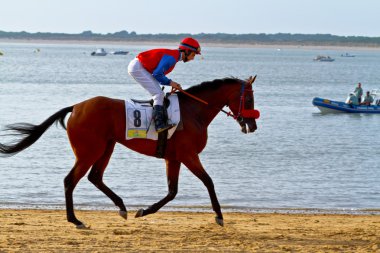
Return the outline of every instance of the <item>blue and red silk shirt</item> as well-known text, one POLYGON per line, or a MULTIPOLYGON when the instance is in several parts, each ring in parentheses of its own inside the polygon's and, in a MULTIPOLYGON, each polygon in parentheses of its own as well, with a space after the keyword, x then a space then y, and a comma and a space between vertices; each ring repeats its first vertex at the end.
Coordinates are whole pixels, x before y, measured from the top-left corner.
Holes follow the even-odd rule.
POLYGON ((181 55, 178 49, 171 50, 173 49, 153 49, 140 53, 137 57, 143 66, 148 72, 152 74, 155 79, 162 85, 169 85, 172 80, 165 76, 172 71, 179 60, 181 55))

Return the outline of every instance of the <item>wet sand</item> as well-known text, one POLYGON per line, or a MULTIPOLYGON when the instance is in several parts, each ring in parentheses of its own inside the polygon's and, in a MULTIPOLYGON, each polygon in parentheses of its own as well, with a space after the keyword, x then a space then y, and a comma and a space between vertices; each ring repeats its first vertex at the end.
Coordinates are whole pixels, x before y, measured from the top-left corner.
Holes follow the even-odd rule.
POLYGON ((65 210, 13 210, 2 209, 0 213, 0 252, 376 252, 380 253, 380 215, 348 215, 320 214, 281 214, 225 213, 225 223, 223 228, 214 222, 214 213, 186 212, 161 212, 141 218, 134 218, 135 211, 130 211, 127 222, 119 216, 117 211, 77 211, 77 217, 86 223, 91 228, 81 230, 66 221, 65 210))

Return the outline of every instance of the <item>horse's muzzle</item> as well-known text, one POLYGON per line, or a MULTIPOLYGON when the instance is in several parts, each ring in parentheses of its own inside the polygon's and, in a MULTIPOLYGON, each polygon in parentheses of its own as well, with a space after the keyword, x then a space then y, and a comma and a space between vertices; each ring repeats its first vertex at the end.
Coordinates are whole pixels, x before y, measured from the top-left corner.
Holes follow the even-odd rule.
POLYGON ((256 120, 257 119, 260 117, 260 112, 257 110, 252 109, 246 110, 248 109, 243 109, 240 114, 241 116, 240 115, 237 119, 238 122, 241 127, 241 131, 244 133, 252 133, 257 129, 256 120))
POLYGON ((240 121, 238 118, 238 122, 241 127, 241 131, 246 134, 249 133, 253 133, 257 128, 256 120, 252 118, 240 118, 240 121))

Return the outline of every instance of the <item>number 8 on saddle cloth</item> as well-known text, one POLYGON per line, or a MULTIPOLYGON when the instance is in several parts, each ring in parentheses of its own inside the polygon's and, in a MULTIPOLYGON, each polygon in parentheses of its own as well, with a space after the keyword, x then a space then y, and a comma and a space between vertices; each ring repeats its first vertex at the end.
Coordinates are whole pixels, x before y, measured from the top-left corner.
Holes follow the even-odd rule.
MULTIPOLYGON (((138 102, 130 100, 125 100, 126 112, 126 138, 127 140, 136 138, 158 140, 158 135, 155 129, 154 124, 154 120, 152 120, 152 114, 153 108, 149 102, 138 102)), ((175 124, 175 127, 168 130, 168 140, 174 134, 180 121, 180 110, 178 100, 178 96, 174 94, 168 97, 170 104, 167 110, 168 119, 168 123, 175 124)))

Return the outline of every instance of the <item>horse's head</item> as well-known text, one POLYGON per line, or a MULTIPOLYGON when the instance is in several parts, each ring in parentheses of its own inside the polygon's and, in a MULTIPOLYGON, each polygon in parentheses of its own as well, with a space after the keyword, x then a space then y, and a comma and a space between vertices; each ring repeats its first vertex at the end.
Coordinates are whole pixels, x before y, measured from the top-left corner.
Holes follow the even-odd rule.
POLYGON ((253 92, 252 85, 255 80, 256 76, 254 77, 251 76, 247 81, 240 80, 240 85, 239 90, 236 88, 234 92, 231 92, 231 95, 227 105, 231 110, 239 124, 243 133, 248 133, 253 132, 257 129, 256 120, 260 115, 259 111, 254 109, 254 97, 253 92))

